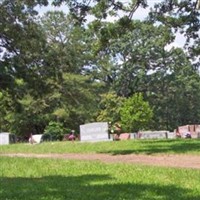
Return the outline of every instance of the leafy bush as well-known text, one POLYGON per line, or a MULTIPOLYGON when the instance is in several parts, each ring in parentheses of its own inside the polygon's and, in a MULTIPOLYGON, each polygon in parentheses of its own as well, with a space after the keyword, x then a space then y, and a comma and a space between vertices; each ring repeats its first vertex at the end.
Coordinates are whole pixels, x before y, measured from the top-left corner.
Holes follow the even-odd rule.
POLYGON ((149 105, 149 103, 143 100, 143 97, 141 93, 137 93, 139 94, 136 94, 126 100, 125 101, 121 107, 120 111, 120 115, 123 128, 124 128, 129 132, 136 132, 140 130, 148 128, 148 126, 153 116, 153 112, 149 105))
POLYGON ((48 126, 45 128, 44 133, 44 134, 48 135, 47 134, 51 135, 51 139, 54 140, 62 140, 63 136, 64 136, 65 130, 62 123, 58 122, 50 121, 52 122, 49 122, 48 126))
POLYGON ((99 107, 100 105, 100 112, 99 112, 97 117, 97 121, 117 122, 120 120, 119 110, 120 110, 121 105, 122 105, 125 98, 118 96, 117 95, 117 94, 113 92, 109 92, 109 93, 104 94, 100 97, 102 98, 99 107))
POLYGON ((42 135, 41 141, 43 142, 47 142, 52 141, 52 135, 50 133, 46 133, 42 135))

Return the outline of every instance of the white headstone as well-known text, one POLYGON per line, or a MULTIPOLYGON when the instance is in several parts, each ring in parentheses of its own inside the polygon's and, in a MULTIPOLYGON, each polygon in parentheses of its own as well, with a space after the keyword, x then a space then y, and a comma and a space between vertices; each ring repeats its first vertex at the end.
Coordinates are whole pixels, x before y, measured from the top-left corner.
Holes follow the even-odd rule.
POLYGON ((0 145, 4 145, 9 144, 9 133, 0 133, 0 145))
POLYGON ((35 134, 37 135, 32 135, 33 143, 40 143, 41 142, 42 134, 35 134))
POLYGON ((80 137, 81 141, 105 141, 109 140, 108 127, 108 123, 106 122, 94 122, 96 123, 91 123, 83 125, 80 125, 80 137))

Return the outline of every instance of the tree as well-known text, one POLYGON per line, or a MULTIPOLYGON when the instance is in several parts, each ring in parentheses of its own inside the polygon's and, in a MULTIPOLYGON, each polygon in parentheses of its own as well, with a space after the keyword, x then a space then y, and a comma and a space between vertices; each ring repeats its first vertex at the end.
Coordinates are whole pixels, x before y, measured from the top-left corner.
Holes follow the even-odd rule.
MULTIPOLYGON (((42 63, 42 53, 45 47, 45 40, 43 33, 35 20, 37 13, 34 8, 37 4, 46 5, 48 1, 15 1, 5 0, 0 3, 1 20, 0 27, 1 31, 0 38, 0 49, 3 53, 0 62, 0 86, 7 98, 7 100, 2 102, 4 107, 8 108, 7 111, 3 116, 4 126, 6 123, 6 129, 18 134, 27 132, 23 129, 28 128, 27 123, 28 116, 24 115, 22 103, 23 104, 23 97, 29 94, 31 99, 36 99, 38 100, 43 92, 42 90, 43 82, 41 67, 42 63), (9 107, 7 106, 9 101, 9 107)), ((35 105, 42 105, 39 103, 35 102, 35 105)))
POLYGON ((71 13, 77 20, 77 22, 82 23, 86 22, 86 17, 88 14, 92 15, 96 18, 101 19, 99 20, 105 19, 109 16, 113 16, 118 14, 118 10, 119 11, 125 12, 127 16, 131 19, 133 15, 133 14, 137 9, 140 6, 144 8, 148 6, 146 0, 133 0, 127 4, 124 4, 124 2, 120 0, 86 0, 82 1, 76 0, 53 0, 53 4, 57 6, 61 5, 62 3, 66 3, 69 7, 69 9, 71 13))
POLYGON ((31 129, 38 133, 42 133, 50 121, 57 121, 70 128, 78 129, 79 124, 95 120, 98 114, 98 120, 119 121, 118 109, 124 99, 141 92, 145 101, 149 102, 151 108, 154 108, 154 116, 150 127, 156 129, 172 129, 176 126, 183 123, 198 123, 200 114, 199 110, 200 106, 198 102, 200 92, 199 73, 198 75, 199 62, 198 58, 200 40, 198 36, 199 26, 199 12, 195 7, 195 2, 186 0, 176 1, 167 0, 159 3, 152 9, 148 21, 132 21, 133 14, 139 6, 146 7, 148 3, 144 0, 133 0, 128 4, 124 4, 119 0, 108 1, 104 0, 81 1, 77 0, 54 0, 53 3, 58 6, 62 3, 66 3, 70 9, 70 16, 60 12, 48 12, 39 21, 35 6, 40 5, 47 5, 49 1, 45 0, 35 0, 31 1, 23 0, 2 0, 0 4, 1 17, 0 22, 0 51, 2 52, 0 62, 0 118, 2 131, 8 129, 19 134, 25 133, 31 129), (174 41, 177 30, 185 35, 187 39, 185 47, 187 52, 177 48, 166 50, 167 45, 174 41), (124 13, 114 22, 105 22, 109 16, 115 16, 120 12, 124 13), (89 24, 85 21, 88 14, 93 15, 94 20, 89 24), (96 106, 101 99, 100 107, 96 106), (110 94, 109 91, 116 91, 110 94), (105 94, 100 98, 101 93, 105 94), (188 43, 192 39, 193 43, 188 43))
POLYGON ((7 95, 5 100, 1 102, 1 106, 7 108, 7 102, 11 105, 5 113, 2 109, 1 117, 5 127, 9 127, 14 133, 23 135, 30 131, 34 133, 43 133, 45 127, 49 121, 59 121, 68 127, 78 129, 79 124, 83 123, 92 117, 95 109, 94 103, 96 100, 93 95, 97 96, 96 87, 97 89, 99 84, 92 81, 91 77, 84 74, 85 59, 84 58, 84 50, 85 46, 81 36, 82 29, 74 25, 73 21, 70 21, 62 12, 48 13, 43 19, 44 24, 35 19, 35 13, 33 8, 29 9, 25 5, 25 9, 20 1, 13 5, 11 1, 4 1, 1 8, 3 15, 6 19, 1 25, 3 30, 2 35, 2 46, 6 49, 6 53, 1 61, 2 71, 0 81, 1 88, 7 91, 7 95), (50 23, 55 23, 57 29, 53 29, 50 23), (11 20, 14 15, 17 19, 11 20))
POLYGON ((51 66, 51 70, 46 71, 52 74, 49 74, 62 81, 62 73, 73 73, 80 74, 82 71, 85 64, 84 54, 86 47, 84 40, 84 28, 75 25, 74 19, 69 15, 64 14, 62 11, 56 11, 52 12, 47 12, 41 19, 40 23, 45 34, 47 39, 47 50, 45 60, 45 64, 51 66))
MULTIPOLYGON (((181 33, 186 39, 185 47, 192 58, 199 55, 199 47, 200 41, 199 37, 200 19, 200 13, 198 9, 196 9, 197 6, 199 2, 198 0, 192 1, 185 0, 177 1, 166 0, 156 4, 155 5, 150 14, 150 19, 155 23, 159 22, 172 29, 172 31, 181 33)), ((197 65, 199 66, 199 62, 197 65)))
POLYGON ((177 48, 169 50, 170 57, 169 61, 165 63, 166 65, 167 71, 160 71, 152 73, 150 77, 151 83, 148 88, 148 92, 145 97, 154 109, 154 115, 152 125, 153 129, 162 130, 160 129, 169 130, 174 130, 174 128, 180 125, 191 123, 199 123, 199 113, 198 115, 199 101, 196 100, 199 98, 199 73, 194 68, 192 64, 182 49, 177 48))
POLYGON ((122 126, 126 131, 132 132, 136 132, 140 130, 147 129, 152 118, 153 114, 153 110, 150 108, 149 103, 143 100, 143 97, 141 93, 140 93, 133 95, 134 96, 128 98, 122 105, 120 110, 120 114, 122 126))
POLYGON ((9 109, 13 107, 13 102, 11 97, 8 92, 9 91, 1 90, 0 93, 0 131, 6 132, 10 131, 12 134, 12 130, 9 125, 11 121, 10 120, 11 117, 13 113, 13 110, 9 109))
POLYGON ((123 34, 118 31, 119 21, 116 23, 100 23, 94 22, 90 25, 95 34, 93 47, 97 60, 97 74, 100 80, 105 81, 108 87, 114 89, 118 95, 128 97, 137 92, 142 92, 145 100, 147 100, 154 109, 155 113, 150 128, 159 130, 162 129, 173 130, 177 125, 184 124, 187 122, 193 123, 198 121, 198 111, 191 106, 195 104, 197 108, 199 107, 197 102, 199 87, 198 88, 199 76, 195 66, 188 57, 187 53, 182 50, 177 48, 167 49, 167 45, 171 43, 175 37, 168 27, 163 25, 159 26, 155 26, 148 22, 132 21, 127 29, 123 29, 123 34), (188 99, 188 95, 183 94, 184 89, 190 93, 189 88, 195 90, 195 97, 190 95, 190 100, 188 99), (185 109, 187 108, 188 112, 187 117, 183 118, 186 114, 185 109), (185 76, 179 72, 184 69, 185 73, 185 76), (194 87, 189 86, 190 82, 193 84, 196 83, 194 87), (182 96, 186 96, 183 104, 179 102, 183 102, 182 96), (179 87, 181 83, 182 87, 180 89, 179 87), (185 107, 179 106, 181 105, 185 105, 185 107), (101 32, 100 26, 103 30, 101 32))
POLYGON ((98 89, 102 85, 94 81, 85 71, 87 60, 87 44, 84 37, 84 28, 76 25, 71 17, 66 15, 62 12, 47 12, 41 20, 41 24, 47 38, 47 43, 48 49, 45 55, 45 64, 49 67, 47 71, 46 93, 47 91, 45 98, 50 106, 49 112, 53 121, 56 116, 57 120, 58 121, 62 122, 74 129, 78 129, 79 125, 86 122, 84 121, 90 121, 94 115, 96 107, 95 105, 98 99, 98 89))
POLYGON ((119 96, 114 92, 109 92, 102 95, 101 96, 101 100, 99 106, 100 111, 97 117, 97 121, 105 121, 113 123, 121 121, 120 120, 120 110, 122 103, 123 105, 124 98, 119 96))
POLYGON ((152 72, 161 72, 165 73, 168 69, 167 68, 167 64, 171 59, 171 55, 164 49, 174 38, 173 34, 166 27, 162 26, 155 26, 147 22, 134 21, 131 23, 134 28, 131 30, 126 32, 121 36, 120 40, 114 40, 110 47, 112 54, 116 59, 116 77, 113 82, 113 86, 117 92, 119 94, 127 97, 132 95, 133 93, 140 92, 146 93, 148 91, 149 85, 151 81, 151 76, 152 72))

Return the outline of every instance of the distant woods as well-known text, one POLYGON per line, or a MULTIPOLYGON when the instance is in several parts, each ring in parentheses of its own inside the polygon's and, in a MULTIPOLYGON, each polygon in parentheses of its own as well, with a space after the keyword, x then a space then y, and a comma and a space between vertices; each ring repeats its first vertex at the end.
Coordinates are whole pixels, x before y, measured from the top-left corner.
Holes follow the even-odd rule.
POLYGON ((147 1, 133 1, 129 4, 124 4, 120 1, 96 1, 54 0, 53 5, 58 6, 62 3, 68 5, 69 13, 59 11, 49 12, 40 17, 35 6, 45 6, 51 1, 1 0, 0 5, 1 20, 0 24, 0 131, 11 132, 21 136, 26 135, 30 132, 40 134, 52 123, 58 123, 67 129, 79 130, 79 125, 89 122, 100 121, 109 121, 122 123, 127 131, 132 131, 141 129, 172 130, 179 125, 200 123, 200 88, 199 65, 200 43, 199 33, 200 21, 200 12, 196 8, 196 2, 180 1, 158 1, 145 20, 134 20, 134 12, 140 7, 147 8, 147 1), (182 48, 169 48, 175 39, 176 33, 183 34, 186 38, 182 48), (116 17, 115 21, 109 21, 110 17, 116 17))

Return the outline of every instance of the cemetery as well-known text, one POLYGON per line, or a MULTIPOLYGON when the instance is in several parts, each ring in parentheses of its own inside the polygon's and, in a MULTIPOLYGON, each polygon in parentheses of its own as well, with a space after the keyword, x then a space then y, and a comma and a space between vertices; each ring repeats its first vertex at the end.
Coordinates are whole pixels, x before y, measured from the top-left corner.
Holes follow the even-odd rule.
MULTIPOLYGON (((167 139, 186 138, 186 134, 190 133, 191 137, 191 138, 196 139, 200 138, 200 125, 197 124, 180 126, 175 129, 174 128, 174 132, 166 131, 168 130, 152 131, 138 131, 137 133, 113 132, 109 130, 109 123, 105 122, 95 122, 93 123, 89 123, 81 125, 80 126, 80 133, 73 136, 74 137, 73 141, 90 142, 113 141, 117 140, 144 139, 167 139)), ((52 134, 34 134, 29 137, 29 143, 34 144, 51 141, 55 141, 51 135, 52 134)), ((8 133, 4 132, 6 133, 0 133, 0 145, 11 144, 15 143, 17 142, 17 138, 18 137, 13 134, 8 133)), ((72 140, 68 137, 70 136, 69 134, 65 134, 61 140, 62 141, 67 141, 72 140)))
POLYGON ((191 137, 194 138, 200 138, 200 125, 190 125, 180 126, 172 132, 166 130, 154 131, 140 131, 137 133, 125 133, 121 132, 118 137, 116 133, 111 133, 109 130, 109 124, 105 122, 98 122, 94 123, 91 123, 83 125, 80 125, 80 140, 83 141, 98 141, 119 140, 140 139, 175 139, 178 137, 177 134, 177 129, 182 137, 180 138, 184 138, 184 135, 189 132, 191 133, 191 137))
POLYGON ((16 140, 16 136, 13 134, 7 132, 4 132, 0 133, 0 145, 5 145, 12 144, 18 142, 16 140))
POLYGON ((0 0, 0 161, 0 200, 200 200, 200 59, 200 0, 12 0, 0 0))

